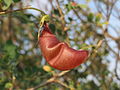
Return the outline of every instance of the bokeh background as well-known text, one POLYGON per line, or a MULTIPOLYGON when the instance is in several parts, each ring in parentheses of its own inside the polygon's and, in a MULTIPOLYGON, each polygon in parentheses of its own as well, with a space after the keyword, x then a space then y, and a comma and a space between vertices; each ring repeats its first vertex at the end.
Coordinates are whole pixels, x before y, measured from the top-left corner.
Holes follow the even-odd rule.
POLYGON ((120 1, 118 0, 0 0, 0 90, 42 90, 70 90, 68 89, 75 90, 120 90, 120 48, 120 1), (43 11, 47 14, 50 15, 51 19, 49 23, 49 26, 54 34, 56 35, 58 39, 67 43, 73 48, 78 50, 79 49, 87 49, 90 51, 90 55, 87 61, 78 67, 71 70, 67 73, 57 70, 49 66, 42 55, 40 50, 37 44, 37 34, 39 26, 39 22, 41 17, 41 13, 37 11, 33 10, 22 10, 22 9, 30 6, 39 9, 43 11), (53 81, 48 83, 46 82, 57 75, 59 76, 53 81), (16 9, 19 9, 19 12, 15 12, 16 9), (64 74, 60 75, 61 72, 64 74))

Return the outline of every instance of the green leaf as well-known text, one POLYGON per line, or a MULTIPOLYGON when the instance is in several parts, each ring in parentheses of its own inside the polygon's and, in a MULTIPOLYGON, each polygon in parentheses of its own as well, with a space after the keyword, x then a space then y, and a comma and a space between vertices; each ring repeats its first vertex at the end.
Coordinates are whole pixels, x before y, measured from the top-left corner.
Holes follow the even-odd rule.
POLYGON ((78 5, 77 6, 77 7, 86 8, 87 8, 87 5, 85 4, 80 4, 78 5))
POLYGON ((1 76, 0 80, 0 84, 4 82, 6 79, 5 74, 4 76, 4 72, 0 71, 0 78, 1 76))
POLYGON ((88 21, 91 22, 93 21, 94 17, 93 13, 90 13, 87 17, 88 21))
POLYGON ((72 7, 71 3, 67 4, 66 3, 67 13, 73 9, 73 5, 72 7))
POLYGON ((2 3, 2 9, 4 10, 8 9, 11 4, 12 4, 12 0, 3 0, 2 3))
POLYGON ((16 54, 16 49, 17 47, 10 42, 7 42, 7 43, 4 48, 4 50, 5 50, 7 55, 11 58, 15 58, 16 54))
POLYGON ((89 48, 89 47, 86 43, 82 43, 84 44, 79 45, 79 48, 84 50, 88 50, 89 48))
POLYGON ((14 12, 12 15, 17 18, 23 23, 26 24, 30 22, 30 19, 28 19, 32 16, 31 15, 22 13, 23 12, 14 12))
POLYGON ((58 16, 60 16, 59 10, 58 9, 54 9, 53 13, 58 16))
POLYGON ((5 88, 12 88, 13 86, 13 84, 9 82, 5 84, 5 88))
POLYGON ((70 17, 68 17, 68 20, 70 21, 74 20, 70 17))
POLYGON ((56 28, 54 24, 50 24, 49 26, 53 33, 55 33, 56 28))
POLYGON ((96 16, 95 21, 95 22, 99 22, 101 18, 98 16, 96 16))
POLYGON ((16 3, 20 1, 22 0, 12 0, 16 3))

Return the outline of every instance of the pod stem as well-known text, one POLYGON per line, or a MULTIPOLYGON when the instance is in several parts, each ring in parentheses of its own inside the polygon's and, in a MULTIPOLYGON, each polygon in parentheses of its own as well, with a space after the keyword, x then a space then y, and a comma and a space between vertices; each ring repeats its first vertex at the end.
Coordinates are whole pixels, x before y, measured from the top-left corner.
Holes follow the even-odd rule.
POLYGON ((43 15, 39 23, 40 27, 39 25, 38 35, 38 39, 39 41, 39 37, 41 33, 40 32, 42 27, 44 26, 45 22, 49 22, 50 20, 50 16, 45 14, 46 15, 43 15))

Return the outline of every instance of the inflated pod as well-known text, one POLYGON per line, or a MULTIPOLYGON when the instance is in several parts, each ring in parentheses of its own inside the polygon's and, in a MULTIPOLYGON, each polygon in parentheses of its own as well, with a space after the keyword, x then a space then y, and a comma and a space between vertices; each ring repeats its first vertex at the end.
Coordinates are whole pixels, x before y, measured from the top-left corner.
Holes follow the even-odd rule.
POLYGON ((69 70, 74 68, 78 66, 84 62, 87 58, 89 53, 87 52, 89 51, 83 50, 75 50, 69 47, 66 43, 62 42, 59 41, 54 34, 53 35, 49 27, 48 28, 48 24, 45 23, 43 27, 43 31, 42 29, 40 36, 39 37, 39 47, 41 48, 42 54, 46 60, 50 65, 51 66, 54 68, 58 69, 59 70, 69 70))

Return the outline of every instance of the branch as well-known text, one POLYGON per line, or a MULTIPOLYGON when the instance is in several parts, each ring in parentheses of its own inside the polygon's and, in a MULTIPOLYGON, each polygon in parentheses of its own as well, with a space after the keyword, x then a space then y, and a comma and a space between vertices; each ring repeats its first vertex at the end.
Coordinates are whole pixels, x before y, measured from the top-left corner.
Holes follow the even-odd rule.
POLYGON ((27 90, 35 90, 39 88, 47 85, 54 82, 58 83, 67 88, 69 88, 69 86, 68 86, 64 83, 56 79, 64 75, 70 71, 64 71, 55 75, 49 79, 44 83, 32 88, 28 88, 27 90))
POLYGON ((63 11, 60 7, 60 4, 58 0, 56 0, 58 10, 60 14, 60 18, 62 23, 63 30, 65 31, 65 22, 66 24, 63 11))
MULTIPOLYGON (((119 53, 117 57, 118 60, 116 60, 115 67, 115 75, 118 80, 120 80, 120 78, 117 72, 118 63, 119 57, 119 53)), ((119 52, 119 51, 118 50, 118 52, 119 52)))
POLYGON ((12 10, 0 12, 0 15, 11 13, 19 11, 28 10, 26 9, 31 9, 41 12, 42 15, 46 15, 45 14, 43 11, 36 8, 34 8, 30 6, 28 7, 27 7, 15 10, 12 10))
POLYGON ((107 32, 107 31, 106 29, 104 33, 103 31, 104 35, 105 36, 117 41, 118 40, 120 40, 119 38, 114 37, 107 32))
POLYGON ((55 80, 55 82, 61 85, 66 88, 70 89, 70 87, 61 81, 59 80, 55 80))
POLYGON ((115 71, 115 75, 118 80, 120 80, 120 78, 117 72, 117 68, 118 60, 116 60, 115 71))
MULTIPOLYGON (((105 42, 109 49, 110 50, 117 56, 118 56, 118 60, 120 60, 119 54, 114 50, 111 48, 106 38, 106 34, 104 33, 103 32, 104 36, 105 42)), ((105 31, 104 29, 105 33, 107 30, 107 26, 105 31)), ((117 37, 115 40, 117 41, 117 37)), ((118 40, 120 40, 119 38, 118 40)))
POLYGON ((74 9, 73 10, 74 12, 79 19, 83 22, 85 22, 79 15, 77 11, 74 9))
POLYGON ((103 42, 103 40, 99 40, 99 41, 96 46, 94 52, 94 53, 92 57, 93 58, 95 58, 97 54, 97 51, 101 46, 103 42))

